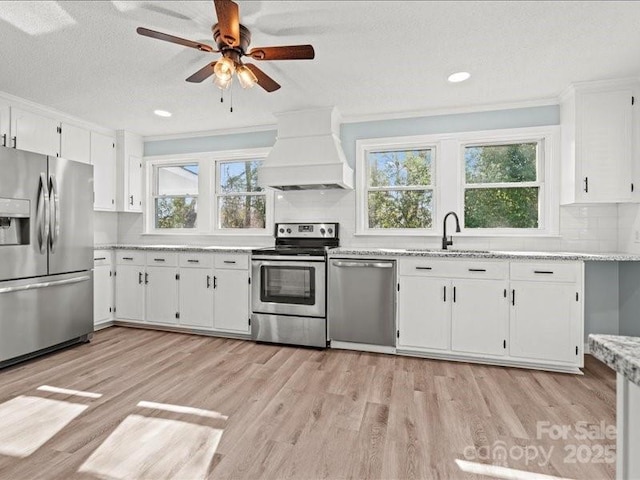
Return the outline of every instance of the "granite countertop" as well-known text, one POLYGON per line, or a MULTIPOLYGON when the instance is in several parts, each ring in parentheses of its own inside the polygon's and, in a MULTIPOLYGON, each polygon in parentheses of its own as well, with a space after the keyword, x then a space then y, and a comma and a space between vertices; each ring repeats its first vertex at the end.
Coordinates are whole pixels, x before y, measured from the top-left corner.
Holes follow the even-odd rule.
POLYGON ((591 334, 589 337, 589 345, 591 354, 633 383, 640 386, 640 337, 609 335, 591 334))
POLYGON ((596 254, 573 252, 540 252, 506 251, 466 250, 453 248, 447 251, 432 249, 405 249, 383 248, 352 248, 340 247, 329 251, 330 255, 335 256, 339 255, 360 256, 428 257, 441 258, 470 258, 548 260, 581 261, 640 261, 640 255, 621 253, 600 253, 596 254))
POLYGON ((123 244, 99 244, 94 246, 94 250, 132 250, 155 251, 193 252, 216 253, 250 253, 252 249, 260 247, 217 246, 205 245, 147 245, 139 244, 135 245, 123 244))

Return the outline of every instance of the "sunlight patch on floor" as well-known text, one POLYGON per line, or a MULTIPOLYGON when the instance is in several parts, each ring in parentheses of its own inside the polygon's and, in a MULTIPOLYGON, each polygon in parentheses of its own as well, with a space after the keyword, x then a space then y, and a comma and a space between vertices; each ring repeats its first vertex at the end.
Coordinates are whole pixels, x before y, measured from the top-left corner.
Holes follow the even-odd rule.
POLYGON ((115 480, 137 478, 166 478, 203 479, 207 476, 209 466, 222 435, 222 430, 181 421, 146 417, 138 415, 129 415, 94 452, 77 471, 95 475, 104 479, 115 480))
POLYGON ((30 396, 19 396, 0 405, 0 454, 18 457, 27 457, 33 453, 85 410, 88 406, 69 402, 30 396))
POLYGON ((509 480, 571 480, 561 477, 520 470, 494 465, 485 464, 457 459, 454 461, 462 471, 479 475, 489 476, 493 478, 509 480))
POLYGON ((152 402, 145 401, 141 401, 136 405, 142 408, 157 409, 177 413, 189 414, 223 420, 227 421, 228 417, 218 412, 214 411, 184 406, 152 402))
POLYGON ((45 385, 37 387, 37 390, 42 391, 71 395, 78 396, 86 398, 92 398, 96 399, 102 397, 102 394, 84 391, 75 390, 56 387, 45 385))

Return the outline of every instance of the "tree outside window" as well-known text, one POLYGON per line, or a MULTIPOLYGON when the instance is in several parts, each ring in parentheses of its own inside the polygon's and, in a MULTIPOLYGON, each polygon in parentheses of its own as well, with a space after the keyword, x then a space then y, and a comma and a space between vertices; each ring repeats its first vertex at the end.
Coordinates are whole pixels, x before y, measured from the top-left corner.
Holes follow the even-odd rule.
POLYGON ((258 186, 258 177, 257 172, 262 162, 261 160, 249 160, 247 161, 226 161, 218 162, 219 173, 216 188, 218 215, 218 228, 225 229, 264 229, 266 225, 266 194, 262 188, 258 186))
POLYGON ((197 225, 197 200, 199 188, 199 166, 195 164, 185 164, 183 165, 160 166, 154 167, 154 224, 156 229, 194 229, 197 225))

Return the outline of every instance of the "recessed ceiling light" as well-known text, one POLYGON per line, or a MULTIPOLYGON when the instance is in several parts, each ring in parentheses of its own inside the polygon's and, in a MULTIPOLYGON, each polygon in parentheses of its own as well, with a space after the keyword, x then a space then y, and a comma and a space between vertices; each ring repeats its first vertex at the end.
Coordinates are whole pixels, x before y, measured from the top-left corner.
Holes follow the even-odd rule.
POLYGON ((158 116, 162 117, 167 118, 172 116, 172 113, 168 111, 164 110, 156 109, 153 113, 158 116))
POLYGON ((461 71, 462 72, 457 72, 452 74, 448 76, 448 81, 452 83, 457 83, 462 82, 468 80, 471 76, 469 72, 461 71))

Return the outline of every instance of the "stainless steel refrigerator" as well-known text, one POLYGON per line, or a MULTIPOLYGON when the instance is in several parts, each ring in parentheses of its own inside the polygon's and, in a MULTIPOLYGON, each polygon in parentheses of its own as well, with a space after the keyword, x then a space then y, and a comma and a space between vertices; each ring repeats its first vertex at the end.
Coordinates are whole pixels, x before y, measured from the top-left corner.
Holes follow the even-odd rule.
POLYGON ((0 367, 64 346, 90 339, 93 328, 93 166, 63 159, 0 147, 0 367))

